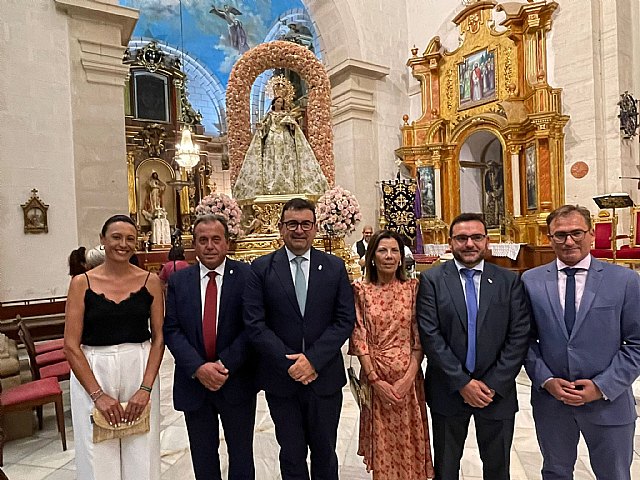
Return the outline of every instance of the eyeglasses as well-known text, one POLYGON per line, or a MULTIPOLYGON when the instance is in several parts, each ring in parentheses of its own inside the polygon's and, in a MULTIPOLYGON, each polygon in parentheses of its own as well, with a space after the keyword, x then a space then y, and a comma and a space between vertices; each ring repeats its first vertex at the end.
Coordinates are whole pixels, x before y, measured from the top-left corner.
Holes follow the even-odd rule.
POLYGON ((283 224, 288 231, 293 231, 297 230, 298 226, 304 231, 309 231, 313 229, 315 223, 311 221, 307 221, 299 222, 294 220, 290 220, 292 221, 283 222, 283 224))
POLYGON ((553 234, 549 234, 548 237, 554 241, 555 243, 562 244, 566 242, 568 237, 570 236, 574 242, 579 242, 583 240, 588 230, 575 230, 570 232, 557 232, 553 234))
POLYGON ((487 236, 488 235, 482 234, 475 234, 471 235, 457 235, 452 237, 453 240, 459 244, 466 244, 470 238, 474 243, 479 243, 483 241, 487 236))

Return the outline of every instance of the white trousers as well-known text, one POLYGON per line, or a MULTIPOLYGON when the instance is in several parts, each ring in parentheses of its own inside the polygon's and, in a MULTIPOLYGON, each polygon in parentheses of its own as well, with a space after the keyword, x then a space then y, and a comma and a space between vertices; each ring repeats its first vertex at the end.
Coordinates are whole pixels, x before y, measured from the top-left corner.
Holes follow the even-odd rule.
MULTIPOLYGON (((156 377, 151 396, 150 432, 121 439, 114 439, 95 444, 92 441, 92 425, 90 421, 90 415, 94 405, 89 396, 73 373, 70 382, 70 393, 76 457, 77 478, 84 480, 159 480, 161 471, 160 458, 160 437, 159 433, 160 419, 159 382, 156 377)), ((105 393, 121 402, 127 402, 138 389, 142 381, 150 350, 150 341, 140 344, 128 344, 100 347, 81 346, 98 383, 105 393)))

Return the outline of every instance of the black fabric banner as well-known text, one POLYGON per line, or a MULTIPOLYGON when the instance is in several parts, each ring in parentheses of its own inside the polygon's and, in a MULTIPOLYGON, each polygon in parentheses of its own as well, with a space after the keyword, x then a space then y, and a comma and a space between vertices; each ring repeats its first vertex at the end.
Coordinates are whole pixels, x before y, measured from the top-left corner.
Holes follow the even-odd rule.
POLYGON ((382 181, 382 187, 384 206, 384 215, 387 222, 387 228, 414 239, 416 233, 416 220, 414 210, 416 188, 416 183, 414 180, 408 181, 395 180, 393 181, 382 181))

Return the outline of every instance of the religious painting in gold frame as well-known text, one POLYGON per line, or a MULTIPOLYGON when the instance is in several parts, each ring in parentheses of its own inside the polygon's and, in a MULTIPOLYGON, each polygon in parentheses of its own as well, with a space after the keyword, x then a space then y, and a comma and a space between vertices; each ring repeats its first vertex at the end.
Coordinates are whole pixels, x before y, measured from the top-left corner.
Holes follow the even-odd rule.
POLYGON ((486 48, 464 56, 462 62, 458 63, 459 110, 463 110, 494 101, 496 98, 497 87, 496 82, 497 78, 495 70, 496 64, 496 50, 486 48))
POLYGON ((537 210, 537 161, 536 146, 535 142, 530 144, 525 147, 525 173, 526 181, 527 203, 527 210, 537 210))
POLYGON ((26 203, 21 205, 23 211, 24 229, 24 233, 27 234, 48 233, 48 223, 47 212, 49 205, 44 204, 37 195, 38 190, 34 188, 31 191, 32 194, 30 199, 26 203))

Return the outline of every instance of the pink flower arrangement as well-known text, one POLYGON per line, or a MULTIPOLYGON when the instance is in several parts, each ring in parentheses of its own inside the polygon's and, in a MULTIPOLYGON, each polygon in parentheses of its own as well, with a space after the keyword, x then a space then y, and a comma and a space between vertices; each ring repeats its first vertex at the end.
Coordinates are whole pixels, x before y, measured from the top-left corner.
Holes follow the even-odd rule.
POLYGON ((230 237, 235 238, 242 236, 245 232, 240 228, 242 216, 242 212, 236 200, 223 193, 215 193, 210 195, 203 197, 195 210, 196 216, 211 214, 219 214, 223 216, 227 219, 230 237))
POLYGON ((323 194, 316 203, 316 215, 322 231, 328 230, 326 226, 330 225, 332 230, 336 236, 343 237, 355 231, 356 224, 361 220, 361 216, 359 204, 355 196, 348 190, 346 190, 339 186, 335 186, 323 194))

